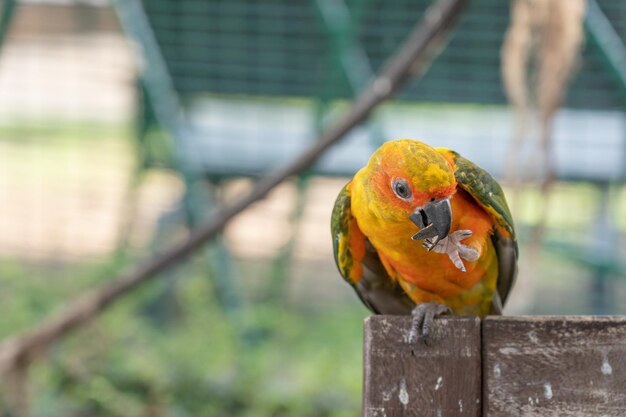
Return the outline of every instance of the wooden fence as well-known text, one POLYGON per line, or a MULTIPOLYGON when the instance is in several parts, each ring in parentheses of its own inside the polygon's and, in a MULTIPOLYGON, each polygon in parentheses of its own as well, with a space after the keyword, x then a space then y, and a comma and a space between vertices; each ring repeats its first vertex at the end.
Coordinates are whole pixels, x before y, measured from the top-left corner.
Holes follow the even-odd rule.
POLYGON ((364 337, 364 382, 363 417, 425 417, 513 417, 517 416, 550 417, 573 416, 626 417, 626 317, 584 316, 488 317, 482 321, 477 318, 444 318, 436 320, 428 345, 420 343, 414 347, 407 342, 410 320, 407 316, 373 316, 366 319, 364 337))

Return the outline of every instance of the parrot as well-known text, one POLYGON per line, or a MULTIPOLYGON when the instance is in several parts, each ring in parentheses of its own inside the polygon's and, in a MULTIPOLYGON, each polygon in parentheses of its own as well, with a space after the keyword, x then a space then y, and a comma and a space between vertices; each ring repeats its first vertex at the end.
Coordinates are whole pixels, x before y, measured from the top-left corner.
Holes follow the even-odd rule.
POLYGON ((434 318, 446 314, 484 317, 489 314, 500 314, 517 275, 518 248, 513 221, 502 188, 487 171, 450 149, 431 146, 412 139, 386 141, 372 155, 369 160, 340 191, 332 210, 331 225, 334 259, 340 274, 353 288, 365 306, 375 314, 412 315, 409 342, 414 343, 419 339, 427 341, 434 318))

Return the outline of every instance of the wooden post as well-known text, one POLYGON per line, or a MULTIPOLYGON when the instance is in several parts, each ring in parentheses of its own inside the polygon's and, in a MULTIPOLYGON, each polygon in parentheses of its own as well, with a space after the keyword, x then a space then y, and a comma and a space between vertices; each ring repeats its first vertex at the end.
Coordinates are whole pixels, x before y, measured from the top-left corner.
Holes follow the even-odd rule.
POLYGON ((442 318, 435 321, 427 346, 420 342, 414 347, 407 342, 410 325, 410 316, 372 316, 365 319, 364 344, 364 384, 363 417, 419 417, 423 416, 434 417, 456 416, 479 417, 481 408, 481 393, 480 320, 476 318, 442 318))
POLYGON ((408 345, 410 317, 397 316, 372 316, 365 320, 363 417, 465 417, 564 417, 577 416, 626 417, 626 317, 588 316, 533 317, 487 317, 481 324, 479 319, 446 317, 435 320, 429 344, 408 345))
POLYGON ((484 417, 502 417, 519 416, 538 417, 557 416, 562 417, 573 416, 626 417, 626 317, 586 316, 562 316, 558 317, 489 317, 483 321, 483 347, 484 417))

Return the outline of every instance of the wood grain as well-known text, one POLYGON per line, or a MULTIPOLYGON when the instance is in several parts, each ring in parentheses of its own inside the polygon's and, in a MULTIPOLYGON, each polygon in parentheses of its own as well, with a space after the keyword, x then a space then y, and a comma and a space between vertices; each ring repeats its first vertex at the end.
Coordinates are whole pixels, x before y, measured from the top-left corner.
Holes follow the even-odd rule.
POLYGON ((483 321, 483 347, 484 417, 524 417, 573 416, 626 417, 626 317, 605 317, 561 316, 557 317, 489 317, 483 321))
POLYGON ((428 346, 420 342, 413 347, 407 343, 410 326, 410 316, 371 316, 365 320, 364 345, 364 380, 363 417, 398 417, 402 416, 423 417, 479 417, 481 409, 481 381, 480 322, 479 318, 442 318, 435 320, 428 346))

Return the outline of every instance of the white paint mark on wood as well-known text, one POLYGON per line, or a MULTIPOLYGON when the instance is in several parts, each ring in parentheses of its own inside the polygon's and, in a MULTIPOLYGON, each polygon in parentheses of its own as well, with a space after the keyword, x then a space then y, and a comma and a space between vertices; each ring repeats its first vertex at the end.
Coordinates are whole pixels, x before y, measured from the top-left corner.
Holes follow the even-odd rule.
POLYGON ((389 333, 389 332, 392 327, 391 323, 387 320, 381 320, 380 323, 382 332, 385 334, 389 333))
POLYGON ((546 383, 545 385, 544 383, 544 397, 549 400, 553 397, 553 395, 552 388, 550 383, 546 383))
POLYGON ((370 407, 366 409, 365 415, 373 417, 387 417, 385 408, 375 407, 370 407))
POLYGON ((382 394, 382 398, 383 402, 387 402, 391 399, 392 395, 395 390, 395 388, 393 388, 388 391, 384 391, 382 394))
POLYGON ((472 352, 470 347, 468 346, 466 346, 463 351, 463 356, 466 357, 472 357, 472 352))
POLYGON ((404 379, 402 379, 400 383, 400 386, 398 396, 399 400, 404 406, 408 405, 409 401, 409 395, 406 388, 406 383, 404 379))
POLYGON ((437 380, 436 383, 435 387, 435 391, 439 390, 443 384, 441 375, 437 380))
POLYGON ((463 410, 463 402, 461 398, 458 402, 459 408, 459 412, 461 412, 462 414, 463 410))
POLYGON ((518 355, 521 353, 519 349, 514 347, 504 347, 499 349, 499 352, 505 355, 518 355))
POLYGON ((499 362, 494 365, 493 372, 495 377, 498 378, 501 376, 501 370, 499 362))
POLYGON ((605 353, 601 367, 601 371, 603 375, 611 375, 612 373, 612 368, 608 360, 608 358, 605 353))

